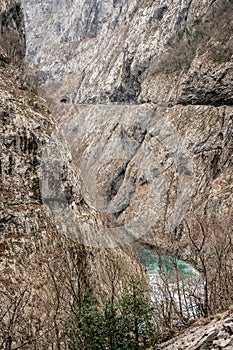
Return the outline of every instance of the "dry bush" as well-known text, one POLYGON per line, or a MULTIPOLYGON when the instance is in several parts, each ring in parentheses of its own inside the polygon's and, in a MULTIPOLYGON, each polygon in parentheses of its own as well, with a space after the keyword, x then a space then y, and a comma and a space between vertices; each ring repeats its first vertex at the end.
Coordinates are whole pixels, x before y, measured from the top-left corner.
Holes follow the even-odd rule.
POLYGON ((155 318, 157 327, 158 327, 163 335, 164 339, 169 338, 177 331, 186 327, 197 319, 202 316, 201 301, 201 278, 199 274, 193 271, 188 275, 182 272, 179 266, 177 258, 173 258, 170 262, 173 266, 174 274, 171 274, 164 263, 161 264, 158 276, 153 282, 153 287, 152 296, 154 303, 154 307, 156 311, 156 316, 155 318))
POLYGON ((228 307, 233 303, 233 244, 232 237, 233 217, 231 211, 230 214, 207 217, 201 219, 196 216, 193 219, 191 223, 187 224, 187 228, 190 241, 191 262, 195 265, 202 275, 204 292, 204 296, 203 304, 204 312, 203 316, 215 313, 228 307))
MULTIPOLYGON (((186 241, 189 252, 186 256, 187 260, 196 270, 191 270, 189 274, 182 273, 179 267, 178 258, 174 257, 168 262, 174 266, 172 274, 164 263, 164 257, 158 249, 158 252, 160 269, 157 277, 153 278, 153 291, 154 306, 157 313, 156 320, 157 325, 164 336, 169 338, 177 331, 188 326, 192 322, 202 317, 206 318, 221 311, 228 309, 233 303, 233 239, 232 235, 233 219, 232 212, 225 215, 213 215, 210 217, 205 216, 201 218, 192 212, 192 218, 184 225, 183 229, 187 236, 186 241)), ((177 256, 182 249, 176 249, 177 256)))

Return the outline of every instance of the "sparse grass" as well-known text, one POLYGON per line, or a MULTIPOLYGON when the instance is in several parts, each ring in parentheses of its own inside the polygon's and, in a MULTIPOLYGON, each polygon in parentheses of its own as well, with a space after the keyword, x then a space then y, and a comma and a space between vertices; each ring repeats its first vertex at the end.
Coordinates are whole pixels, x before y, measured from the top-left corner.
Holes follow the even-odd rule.
POLYGON ((145 104, 146 102, 144 98, 142 97, 141 96, 140 103, 141 104, 145 104))

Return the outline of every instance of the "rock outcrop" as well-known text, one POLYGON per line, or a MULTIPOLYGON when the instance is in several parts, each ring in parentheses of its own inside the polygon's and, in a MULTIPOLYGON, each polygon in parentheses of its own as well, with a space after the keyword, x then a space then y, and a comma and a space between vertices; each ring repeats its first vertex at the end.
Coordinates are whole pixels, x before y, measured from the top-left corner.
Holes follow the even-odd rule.
POLYGON ((189 330, 166 343, 162 344, 158 349, 169 350, 206 350, 213 349, 223 350, 221 349, 231 350, 233 347, 233 317, 232 313, 227 315, 221 315, 220 319, 216 318, 207 324, 202 320, 203 324, 200 322, 189 330))
POLYGON ((11 59, 16 63, 21 63, 24 56, 26 47, 25 43, 24 22, 24 15, 20 0, 3 0, 0 5, 0 46, 4 48, 11 59))

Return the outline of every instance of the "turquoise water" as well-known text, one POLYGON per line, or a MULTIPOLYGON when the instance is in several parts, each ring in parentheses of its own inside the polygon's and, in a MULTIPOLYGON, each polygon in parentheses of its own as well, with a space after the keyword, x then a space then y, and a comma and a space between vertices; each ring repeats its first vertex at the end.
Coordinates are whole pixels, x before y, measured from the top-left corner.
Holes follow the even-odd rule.
POLYGON ((158 255, 153 249, 147 248, 142 248, 139 252, 139 257, 141 264, 145 267, 147 272, 159 272, 161 268, 162 269, 171 277, 175 275, 175 270, 177 266, 179 270, 183 275, 188 277, 191 274, 195 271, 194 267, 192 265, 168 255, 162 254, 163 255, 158 255))
POLYGON ((165 254, 159 255, 153 249, 144 246, 140 249, 138 254, 142 265, 145 267, 150 287, 150 291, 151 299, 158 311, 162 310, 166 313, 167 307, 174 316, 174 322, 176 322, 177 312, 177 310, 182 310, 183 315, 193 320, 199 317, 199 310, 197 302, 202 296, 202 285, 198 271, 190 264, 165 254))

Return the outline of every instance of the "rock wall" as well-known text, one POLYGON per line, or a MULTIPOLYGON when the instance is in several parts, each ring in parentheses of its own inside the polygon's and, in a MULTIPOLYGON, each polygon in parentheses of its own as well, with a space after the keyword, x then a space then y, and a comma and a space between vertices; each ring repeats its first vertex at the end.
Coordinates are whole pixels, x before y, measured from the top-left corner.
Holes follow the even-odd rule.
POLYGON ((3 0, 0 5, 0 47, 4 48, 11 60, 16 63, 20 63, 24 57, 26 45, 25 47, 24 19, 24 16, 21 4, 21 1, 17 0, 3 0))
POLYGON ((87 202, 104 213, 119 226, 133 220, 142 221, 144 241, 162 245, 164 249, 174 250, 186 245, 187 230, 185 222, 190 227, 194 212, 201 220, 214 221, 213 216, 231 218, 232 166, 232 64, 232 2, 227 0, 207 1, 192 0, 176 1, 80 1, 35 2, 24 0, 28 41, 27 58, 29 73, 60 118, 73 158, 77 160, 78 167, 82 166, 85 159, 95 154, 106 142, 113 151, 108 166, 100 166, 100 162, 107 162, 97 155, 85 168, 85 174, 81 169, 84 185, 82 189, 87 202), (93 192, 105 205, 95 203, 89 192, 93 192), (164 235, 167 231, 172 238, 171 249, 164 235), (71 133, 66 124, 73 125, 75 132, 71 133), (149 213, 147 218, 138 214, 145 211, 149 213), (121 161, 124 145, 128 151, 123 151, 125 159, 121 161), (89 174, 95 167, 95 178, 89 174), (90 105, 82 108, 80 104, 90 105), (92 180, 87 183, 89 175, 92 180), (45 26, 39 25, 46 22, 45 26))
POLYGON ((232 74, 232 2, 227 0, 209 0, 159 1, 140 0, 130 1, 86 1, 82 0, 68 1, 48 1, 44 5, 42 1, 24 0, 28 41, 27 50, 27 58, 32 68, 36 66, 36 72, 32 73, 39 84, 45 87, 57 102, 65 94, 75 103, 134 103, 151 102, 171 104, 182 103, 222 105, 220 104, 232 104, 232 92, 229 85, 232 74))
MULTIPOLYGON (((196 233, 199 223, 206 222, 209 233, 214 231, 216 218, 221 221, 220 231, 232 234, 232 88, 230 83, 232 78, 232 2, 227 0, 127 1, 69 0, 45 1, 24 0, 27 44, 26 63, 28 74, 56 113, 59 124, 51 116, 43 100, 38 98, 24 82, 19 80, 19 71, 6 63, 5 54, 1 54, 1 131, 4 136, 1 140, 1 251, 2 315, 0 341, 5 347, 14 345, 30 349, 65 346, 60 324, 72 301, 76 290, 90 288, 103 300, 111 293, 113 282, 121 289, 122 281, 128 272, 140 271, 140 266, 129 243, 140 240, 158 246, 163 250, 190 260, 193 254, 189 247, 188 236, 196 233), (14 305, 20 322, 15 321, 14 305), (20 326, 28 323, 28 332, 20 326), (46 332, 52 323, 53 332, 46 332)), ((1 45, 14 61, 20 61, 24 51, 24 39, 21 11, 17 4, 6 0, 0 8, 1 45)))
MULTIPOLYGON (((4 45, 0 49, 0 129, 1 133, 0 178, 0 268, 1 272, 0 283, 0 347, 10 349, 20 347, 26 349, 38 349, 67 348, 63 332, 63 325, 70 312, 74 299, 82 297, 86 290, 90 290, 103 302, 113 294, 113 283, 116 296, 122 289, 122 284, 128 273, 136 272, 141 273, 141 268, 129 244, 122 247, 91 246, 61 234, 55 221, 50 213, 48 204, 49 192, 43 197, 43 176, 45 155, 52 138, 54 146, 60 150, 61 178, 57 183, 52 180, 52 184, 62 189, 68 207, 72 202, 72 210, 81 213, 77 219, 78 227, 82 228, 81 215, 85 216, 85 221, 93 230, 93 237, 95 232, 95 212, 91 215, 89 205, 84 205, 80 191, 79 178, 64 139, 57 131, 58 127, 43 98, 38 97, 22 76, 21 69, 9 64, 9 56, 12 51, 4 45)), ((23 42, 23 32, 20 28, 16 36, 23 42)), ((8 2, 6 2, 0 17, 4 18, 8 2)), ((4 34, 8 27, 4 23, 4 34)))
MULTIPOLYGON (((10 344, 20 346, 25 342, 24 349, 41 348, 45 347, 49 349, 52 344, 64 345, 61 325, 70 312, 70 304, 74 298, 76 293, 82 293, 87 289, 91 289, 100 300, 105 300, 112 293, 112 282, 114 281, 116 294, 121 290, 123 281, 129 272, 136 272, 141 273, 140 267, 129 245, 114 248, 96 247, 84 245, 79 241, 74 241, 59 233, 51 216, 42 201, 42 192, 40 183, 43 158, 43 150, 49 142, 51 135, 56 129, 56 125, 44 101, 32 92, 29 87, 18 80, 19 71, 6 63, 2 62, 0 68, 1 89, 0 87, 1 143, 0 174, 1 178, 0 238, 1 298, 0 340, 3 345, 10 344), (26 324, 29 331, 25 331, 26 324), (43 336, 38 337, 39 332, 43 336)), ((59 138, 55 138, 54 143, 58 145, 61 153, 62 164, 64 168, 62 178, 66 188, 72 189, 72 194, 67 190, 66 195, 76 201, 76 212, 81 201, 78 186, 78 181, 66 147, 59 138)), ((89 207, 85 211, 85 219, 88 226, 88 220, 89 207)), ((93 231, 93 237, 95 228, 94 224, 89 224, 93 231)), ((81 218, 78 226, 82 228, 81 218)), ((92 221, 96 218, 94 212, 92 221)), ((83 215, 84 209, 80 209, 83 215)))
POLYGON ((228 313, 230 314, 221 315, 210 322, 202 320, 189 330, 166 343, 162 344, 158 349, 169 350, 178 350, 176 349, 184 350, 188 349, 189 350, 222 349, 231 350, 233 346, 233 341, 232 337, 233 331, 233 317, 232 313, 228 313))

